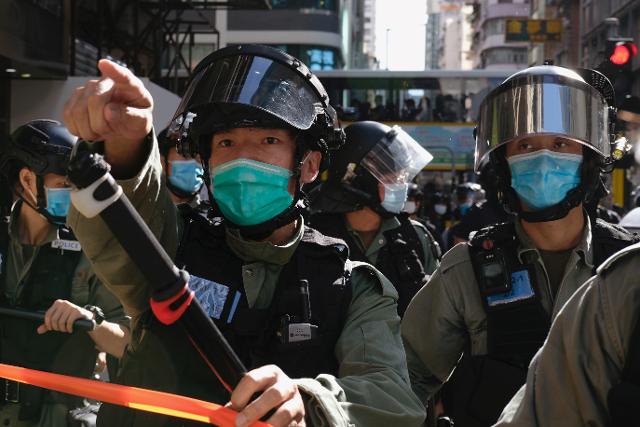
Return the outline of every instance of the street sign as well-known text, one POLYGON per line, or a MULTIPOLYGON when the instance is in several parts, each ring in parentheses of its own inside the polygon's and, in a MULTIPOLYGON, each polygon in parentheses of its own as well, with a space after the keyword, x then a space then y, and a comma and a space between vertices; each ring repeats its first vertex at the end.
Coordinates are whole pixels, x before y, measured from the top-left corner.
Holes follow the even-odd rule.
POLYGON ((505 27, 505 42, 534 42, 538 43, 551 42, 557 42, 561 40, 562 28, 562 21, 558 19, 543 20, 522 18, 511 18, 506 20, 505 27))

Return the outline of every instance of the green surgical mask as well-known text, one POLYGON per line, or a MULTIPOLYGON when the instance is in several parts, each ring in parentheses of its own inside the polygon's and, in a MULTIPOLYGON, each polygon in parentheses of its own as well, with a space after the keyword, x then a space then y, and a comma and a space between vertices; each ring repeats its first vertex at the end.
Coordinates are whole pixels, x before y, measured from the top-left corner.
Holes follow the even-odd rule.
POLYGON ((248 159, 241 158, 224 163, 211 170, 213 191, 213 196, 224 217, 240 226, 251 226, 270 220, 286 210, 293 203, 293 198, 288 189, 291 172, 284 168, 248 159))

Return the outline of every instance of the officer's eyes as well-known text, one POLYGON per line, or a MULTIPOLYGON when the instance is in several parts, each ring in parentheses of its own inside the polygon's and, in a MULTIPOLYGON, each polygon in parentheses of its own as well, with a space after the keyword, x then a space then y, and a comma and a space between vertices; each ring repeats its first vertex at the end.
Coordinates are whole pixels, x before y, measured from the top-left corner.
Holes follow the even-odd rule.
POLYGON ((221 147, 229 147, 232 145, 232 141, 228 139, 224 139, 220 141, 219 141, 217 145, 221 147))
POLYGON ((277 144, 280 140, 278 138, 274 137, 266 137, 263 142, 269 145, 277 144))
POLYGON ((560 141, 555 143, 555 148, 560 149, 562 148, 566 148, 570 145, 568 143, 563 141, 560 141))
POLYGON ((521 151, 525 151, 530 149, 532 148, 531 144, 527 143, 520 143, 518 147, 521 151))

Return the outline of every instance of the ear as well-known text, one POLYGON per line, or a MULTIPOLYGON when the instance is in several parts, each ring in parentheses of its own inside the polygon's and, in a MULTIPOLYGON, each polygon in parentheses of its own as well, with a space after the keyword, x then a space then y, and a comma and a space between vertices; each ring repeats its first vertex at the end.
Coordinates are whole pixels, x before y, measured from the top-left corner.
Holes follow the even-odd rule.
POLYGON ((378 192, 379 200, 381 203, 384 199, 385 192, 385 188, 383 184, 379 182, 378 183, 378 192))
POLYGON ((36 177, 35 173, 28 168, 23 166, 19 173, 19 188, 17 189, 20 194, 27 192, 27 190, 31 192, 31 194, 35 196, 37 192, 36 177))
POLYGON ((322 154, 318 151, 309 151, 303 164, 301 168, 300 182, 303 184, 313 182, 317 177, 319 173, 320 164, 322 159, 322 154))

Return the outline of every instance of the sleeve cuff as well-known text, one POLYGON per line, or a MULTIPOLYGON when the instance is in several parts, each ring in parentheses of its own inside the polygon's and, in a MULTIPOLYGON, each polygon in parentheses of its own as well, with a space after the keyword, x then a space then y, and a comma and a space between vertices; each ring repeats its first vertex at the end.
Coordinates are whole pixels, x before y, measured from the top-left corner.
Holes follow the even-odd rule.
POLYGON ((301 393, 305 404, 306 419, 307 425, 320 426, 326 426, 347 427, 351 426, 344 412, 335 396, 317 380, 308 378, 293 379, 301 393))

